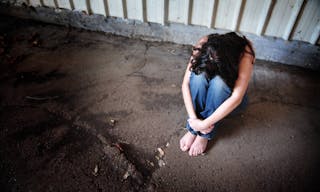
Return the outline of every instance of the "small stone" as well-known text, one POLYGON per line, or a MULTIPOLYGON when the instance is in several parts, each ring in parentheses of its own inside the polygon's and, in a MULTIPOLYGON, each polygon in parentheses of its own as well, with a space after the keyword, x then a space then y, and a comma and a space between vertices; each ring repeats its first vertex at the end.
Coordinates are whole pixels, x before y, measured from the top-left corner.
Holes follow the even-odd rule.
POLYGON ((162 158, 163 157, 165 153, 164 152, 161 148, 157 148, 157 149, 159 153, 159 157, 162 158))
POLYGON ((99 171, 98 166, 99 165, 95 165, 94 172, 93 170, 93 175, 96 176, 98 175, 98 169, 99 171))
POLYGON ((159 167, 161 167, 165 166, 165 164, 164 160, 160 159, 158 162, 159 167))
POLYGON ((147 163, 151 165, 153 167, 154 167, 154 163, 148 160, 147 159, 147 163))
POLYGON ((170 146, 170 143, 168 141, 165 146, 168 147, 170 146))
POLYGON ((115 126, 116 122, 116 120, 114 119, 110 119, 110 124, 111 126, 115 126))
POLYGON ((131 174, 127 171, 123 176, 123 179, 126 180, 130 175, 131 174))
POLYGON ((176 51, 173 49, 169 51, 171 52, 170 53, 174 55, 177 55, 176 51))

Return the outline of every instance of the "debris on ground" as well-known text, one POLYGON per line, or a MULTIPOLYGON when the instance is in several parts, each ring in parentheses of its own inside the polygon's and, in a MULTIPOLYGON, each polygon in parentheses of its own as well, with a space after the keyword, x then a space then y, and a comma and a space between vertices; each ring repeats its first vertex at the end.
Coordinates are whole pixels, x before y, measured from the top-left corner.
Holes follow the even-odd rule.
POLYGON ((163 157, 165 153, 164 152, 161 148, 157 148, 157 149, 159 153, 159 157, 162 158, 163 158, 163 157))
POLYGON ((159 147, 157 149, 158 154, 154 157, 158 160, 158 164, 160 168, 161 167, 165 166, 165 161, 163 160, 165 153, 163 149, 159 147))
POLYGON ((27 96, 24 98, 31 100, 41 101, 46 100, 51 100, 59 98, 59 96, 49 96, 39 97, 31 96, 27 96))
POLYGON ((112 118, 110 118, 109 121, 109 125, 113 127, 114 127, 117 121, 118 120, 116 120, 112 118))
POLYGON ((145 161, 152 167, 154 167, 154 163, 148 160, 145 161))
POLYGON ((130 175, 130 174, 127 170, 123 176, 123 179, 126 180, 130 175))
POLYGON ((28 40, 30 44, 34 47, 39 47, 41 42, 40 39, 40 34, 36 32, 33 32, 28 40))
POLYGON ((123 152, 124 151, 120 144, 121 143, 113 143, 112 145, 117 148, 120 152, 123 152))
POLYGON ((166 165, 164 161, 165 160, 159 159, 158 163, 159 167, 162 167, 166 165))
POLYGON ((94 176, 98 176, 98 170, 99 172, 98 165, 95 165, 95 167, 93 173, 94 176))

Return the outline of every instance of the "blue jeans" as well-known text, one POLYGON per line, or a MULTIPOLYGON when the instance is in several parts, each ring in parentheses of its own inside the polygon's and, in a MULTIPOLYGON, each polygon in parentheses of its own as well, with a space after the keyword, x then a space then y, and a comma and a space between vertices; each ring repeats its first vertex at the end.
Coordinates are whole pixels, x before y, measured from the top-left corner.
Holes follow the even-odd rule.
MULTIPOLYGON (((232 91, 220 76, 216 75, 211 79, 206 78, 204 73, 197 75, 192 71, 190 78, 190 91, 192 99, 194 109, 198 118, 201 119, 205 119, 211 115, 225 100, 231 96, 232 91)), ((219 121, 215 124, 213 129, 210 133, 206 134, 202 134, 200 131, 196 131, 192 129, 188 122, 186 127, 192 134, 197 135, 204 137, 208 139, 212 139, 216 132, 218 125, 219 127, 219 121)), ((231 114, 234 114, 238 112, 242 109, 247 105, 247 95, 245 95, 241 103, 231 114)))

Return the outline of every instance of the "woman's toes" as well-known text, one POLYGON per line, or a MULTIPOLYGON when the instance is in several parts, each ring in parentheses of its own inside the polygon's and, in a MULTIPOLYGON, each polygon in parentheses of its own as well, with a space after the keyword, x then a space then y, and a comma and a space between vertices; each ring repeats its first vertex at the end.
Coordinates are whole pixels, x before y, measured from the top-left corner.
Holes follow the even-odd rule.
POLYGON ((181 138, 180 143, 180 149, 183 151, 187 151, 189 149, 196 137, 196 136, 189 132, 188 132, 181 138))
POLYGON ((189 153, 190 156, 197 156, 201 154, 205 151, 208 141, 207 139, 199 136, 197 136, 190 148, 189 153))

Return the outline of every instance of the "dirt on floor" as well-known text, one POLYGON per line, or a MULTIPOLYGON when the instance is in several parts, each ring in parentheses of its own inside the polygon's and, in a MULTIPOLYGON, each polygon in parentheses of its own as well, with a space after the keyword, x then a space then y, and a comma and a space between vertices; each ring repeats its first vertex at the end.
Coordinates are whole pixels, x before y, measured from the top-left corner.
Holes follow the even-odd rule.
POLYGON ((206 154, 198 157, 190 157, 179 149, 179 140, 185 132, 186 113, 181 94, 180 87, 191 47, 167 43, 151 42, 41 23, 9 17, 0 16, 0 179, 1 191, 254 191, 320 191, 319 181, 320 103, 320 76, 317 72, 280 64, 257 60, 248 92, 250 101, 246 110, 240 114, 223 120, 216 137, 210 142, 206 154))

